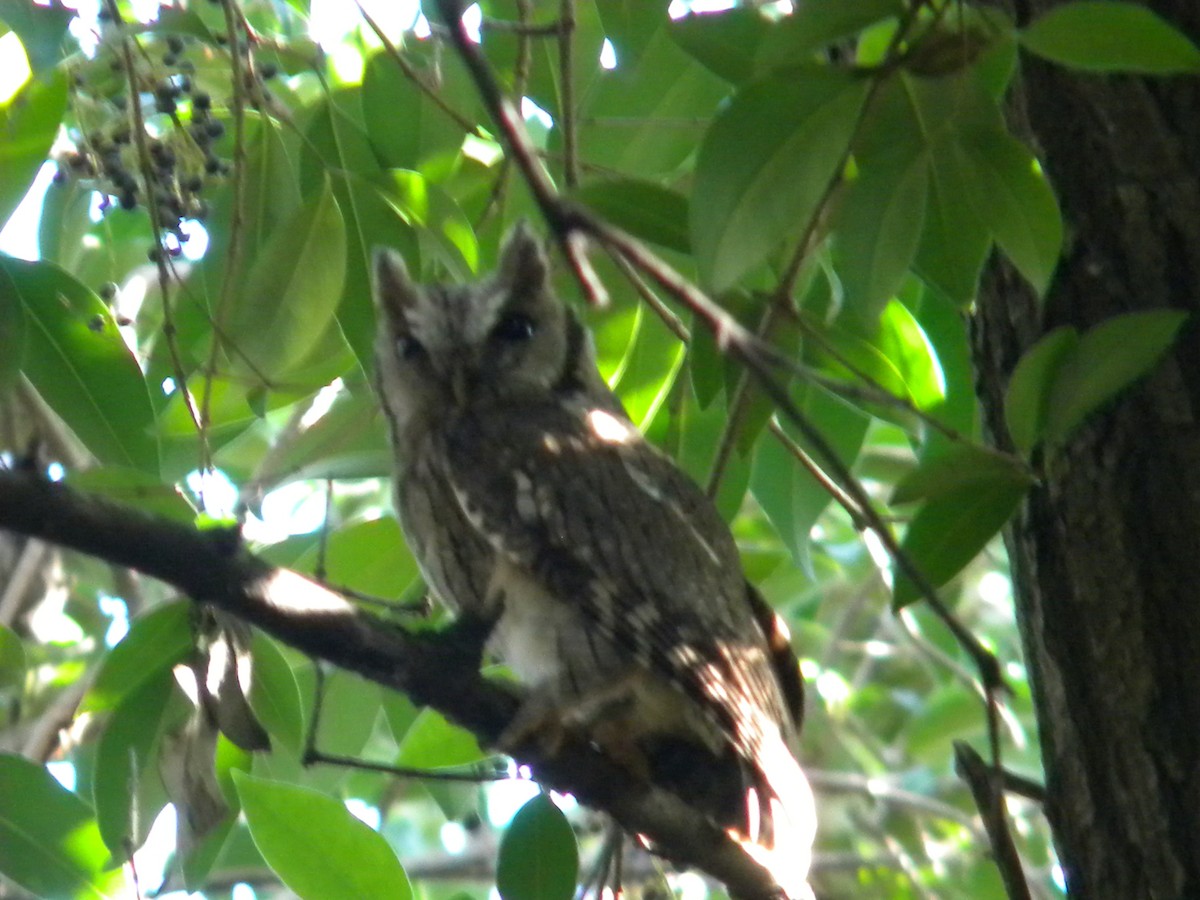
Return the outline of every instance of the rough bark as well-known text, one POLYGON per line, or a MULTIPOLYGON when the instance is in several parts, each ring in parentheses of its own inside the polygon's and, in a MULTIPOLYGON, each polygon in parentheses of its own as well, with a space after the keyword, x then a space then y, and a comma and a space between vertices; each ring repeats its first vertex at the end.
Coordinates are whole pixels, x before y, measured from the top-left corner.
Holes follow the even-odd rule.
MULTIPOLYGON (((1143 382, 1087 425, 1062 453, 1045 460, 1045 475, 1008 533, 1020 627, 1034 686, 1047 779, 1048 813, 1073 898, 1200 898, 1200 552, 1200 322, 1190 321, 1173 353, 1143 382)), ((1167 308, 1197 312, 1200 300, 1200 91, 1195 80, 1081 76, 1027 59, 1016 102, 1060 199, 1068 233, 1062 264, 1042 309, 1009 268, 997 262, 987 272, 974 324, 979 386, 988 426, 998 442, 1006 443, 1001 410, 1004 389, 1018 357, 1048 330, 1064 323, 1084 329, 1122 312, 1167 308)), ((1200 10, 1185 0, 1156 3, 1158 13, 1196 38, 1200 36, 1200 10)), ((1038 0, 1028 5, 1033 15, 1055 4, 1038 0)))

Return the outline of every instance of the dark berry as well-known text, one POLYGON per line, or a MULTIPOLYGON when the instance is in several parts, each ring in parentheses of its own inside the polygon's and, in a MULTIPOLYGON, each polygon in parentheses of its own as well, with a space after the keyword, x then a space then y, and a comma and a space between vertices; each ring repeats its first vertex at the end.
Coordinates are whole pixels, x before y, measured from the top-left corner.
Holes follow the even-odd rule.
POLYGON ((136 208, 137 204, 136 196, 133 191, 123 190, 119 197, 119 201, 122 208, 126 210, 132 210, 136 208))
POLYGON ((99 288, 98 293, 101 298, 107 302, 113 300, 117 293, 117 285, 112 282, 107 282, 99 288))
POLYGON ((214 139, 219 139, 225 134, 225 126, 220 120, 212 120, 207 124, 206 129, 208 135, 214 139))
POLYGON ((211 108, 211 98, 209 94, 205 92, 199 91, 193 94, 192 99, 193 109, 199 111, 207 110, 211 108))
POLYGON ((258 68, 259 75, 265 80, 274 78, 279 72, 278 66, 272 62, 266 62, 258 68))
POLYGON ((167 37, 167 45, 171 53, 178 54, 182 52, 184 47, 184 43, 182 38, 176 35, 171 35, 167 37))

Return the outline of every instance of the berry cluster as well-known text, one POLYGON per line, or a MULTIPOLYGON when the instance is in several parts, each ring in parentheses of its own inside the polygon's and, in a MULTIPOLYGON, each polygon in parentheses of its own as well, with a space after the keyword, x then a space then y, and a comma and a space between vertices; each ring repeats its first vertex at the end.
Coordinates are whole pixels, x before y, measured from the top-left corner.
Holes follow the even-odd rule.
MULTIPOLYGON (((227 129, 221 115, 226 107, 215 104, 211 94, 196 84, 196 65, 188 56, 195 38, 176 34, 135 37, 126 35, 121 24, 105 26, 97 60, 80 65, 71 80, 79 126, 75 134, 76 149, 62 157, 56 182, 83 178, 103 194, 102 211, 117 206, 125 210, 145 208, 160 231, 148 257, 156 262, 165 254, 178 255, 187 239, 182 223, 187 219, 205 220, 210 208, 203 194, 213 181, 228 175, 232 167, 220 148, 227 129)), ((277 72, 273 65, 263 65, 253 78, 269 78, 277 72)), ((115 21, 107 3, 101 9, 100 21, 115 21)), ((249 68, 248 48, 243 44, 238 51, 249 68)), ((218 34, 214 41, 225 46, 229 42, 218 34)))

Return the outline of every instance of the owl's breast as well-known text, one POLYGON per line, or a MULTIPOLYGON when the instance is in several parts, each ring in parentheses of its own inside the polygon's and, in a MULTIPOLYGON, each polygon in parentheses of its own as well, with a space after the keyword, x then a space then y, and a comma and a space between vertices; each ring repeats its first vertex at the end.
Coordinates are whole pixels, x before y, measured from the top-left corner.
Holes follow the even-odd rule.
POLYGON ((395 507, 406 541, 417 562, 424 580, 440 601, 452 611, 486 615, 489 611, 489 581, 493 567, 494 551, 466 520, 437 461, 438 455, 431 446, 414 454, 408 467, 395 481, 395 507))

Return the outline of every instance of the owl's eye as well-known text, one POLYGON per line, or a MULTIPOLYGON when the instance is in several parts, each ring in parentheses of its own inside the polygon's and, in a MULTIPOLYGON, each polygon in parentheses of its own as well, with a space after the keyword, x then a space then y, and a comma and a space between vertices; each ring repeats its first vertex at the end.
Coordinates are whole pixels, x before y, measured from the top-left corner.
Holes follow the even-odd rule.
POLYGON ((517 312, 511 312, 502 317, 493 328, 491 334, 492 338, 506 342, 517 343, 530 339, 536 331, 536 322, 526 314, 517 312))
POLYGON ((395 350, 398 357, 403 360, 410 361, 422 355, 425 351, 424 346, 416 339, 410 336, 403 335, 396 338, 395 343, 395 350))

